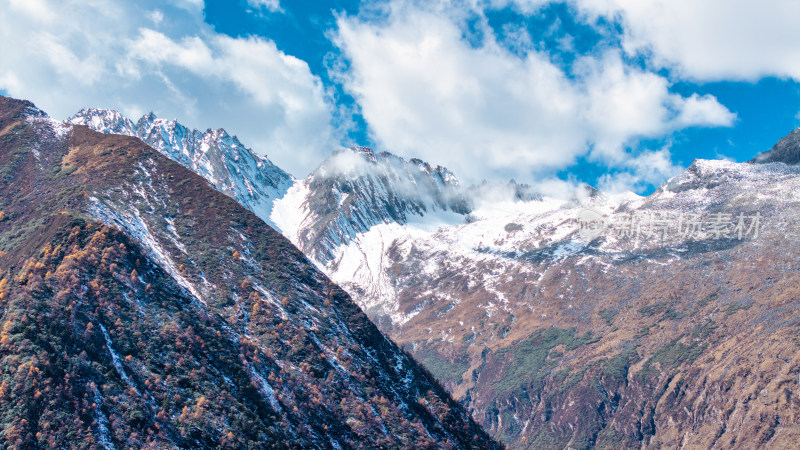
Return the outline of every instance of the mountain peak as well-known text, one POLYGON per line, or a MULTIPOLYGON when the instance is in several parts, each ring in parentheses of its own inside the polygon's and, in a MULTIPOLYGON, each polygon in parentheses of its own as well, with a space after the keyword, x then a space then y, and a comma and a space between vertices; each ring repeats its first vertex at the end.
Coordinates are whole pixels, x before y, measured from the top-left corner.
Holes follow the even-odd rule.
POLYGON ((374 160, 375 158, 375 153, 373 149, 369 147, 363 146, 355 146, 348 149, 349 150, 353 152, 362 154, 374 160))
POLYGON ((457 176, 445 167, 438 165, 434 166, 419 158, 414 157, 407 160, 402 157, 386 151, 377 152, 370 147, 356 146, 335 151, 310 175, 325 178, 346 175, 358 178, 375 176, 386 177, 394 184, 407 182, 417 185, 423 178, 435 184, 454 187, 459 186, 457 176))
MULTIPOLYGON (((401 225, 434 213, 443 213, 450 218, 465 216, 471 211, 472 205, 465 190, 461 189, 454 175, 442 166, 434 167, 416 157, 408 160, 387 152, 377 152, 367 147, 352 147, 335 151, 313 172, 305 180, 301 181, 296 193, 307 193, 304 203, 303 219, 297 220, 297 213, 291 210, 297 206, 276 202, 276 223, 285 233, 292 234, 300 222, 317 223, 312 229, 306 229, 295 235, 296 244, 310 253, 319 261, 328 262, 334 255, 330 250, 348 242, 359 233, 366 231, 377 225, 395 223, 401 225)), ((286 197, 294 197, 290 192, 286 197)))
POLYGON ((218 190, 235 199, 271 225, 270 216, 273 200, 282 196, 293 182, 292 176, 276 166, 264 156, 257 155, 221 128, 214 130, 210 128, 205 132, 189 129, 175 119, 171 120, 160 118, 152 111, 141 117, 136 124, 116 111, 99 109, 84 109, 67 121, 72 124, 83 125, 105 134, 122 134, 136 137, 168 157, 202 176, 218 190))
POLYGON ((20 100, 0 95, 0 112, 2 112, 4 116, 8 115, 13 116, 21 116, 30 119, 46 119, 50 117, 47 114, 30 101, 24 100, 20 100))
POLYGON ((140 118, 140 122, 143 121, 148 122, 152 122, 158 119, 158 118, 154 112, 150 110, 150 112, 146 114, 140 118))
POLYGON ((37 107, 31 102, 27 101, 22 102, 23 105, 22 114, 29 118, 45 118, 43 119, 49 118, 49 115, 37 107))
POLYGON ((116 110, 93 108, 84 108, 72 117, 67 120, 68 123, 75 125, 83 125, 106 134, 119 134, 131 136, 136 136, 136 125, 129 119, 116 110))
MULTIPOLYGON (((336 174, 340 172, 351 173, 358 161, 348 160, 350 155, 360 156, 361 160, 377 166, 390 166, 404 170, 414 169, 436 177, 444 184, 458 186, 459 182, 455 174, 445 167, 439 165, 433 166, 420 158, 414 157, 407 160, 402 157, 387 151, 376 152, 373 148, 363 146, 356 146, 334 151, 318 168, 314 173, 327 175, 336 174)), ((357 176, 364 175, 370 171, 354 171, 357 176)))
POLYGON ((780 140, 769 150, 758 155, 748 162, 760 164, 778 162, 782 162, 789 165, 794 165, 800 163, 800 128, 797 128, 780 140))

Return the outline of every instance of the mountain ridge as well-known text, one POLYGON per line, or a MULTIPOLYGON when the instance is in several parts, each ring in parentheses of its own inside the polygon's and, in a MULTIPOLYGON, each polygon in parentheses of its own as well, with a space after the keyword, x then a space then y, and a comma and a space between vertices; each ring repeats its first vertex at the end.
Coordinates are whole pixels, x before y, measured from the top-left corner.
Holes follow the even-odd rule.
POLYGON ((105 134, 121 134, 136 137, 163 154, 202 176, 220 191, 230 196, 268 222, 274 200, 283 196, 293 182, 292 176, 276 166, 267 158, 256 154, 242 144, 235 136, 231 136, 223 129, 202 131, 188 129, 176 120, 161 119, 151 112, 145 115, 135 123, 115 110, 91 109, 86 108, 68 119, 68 123, 87 126, 105 134))

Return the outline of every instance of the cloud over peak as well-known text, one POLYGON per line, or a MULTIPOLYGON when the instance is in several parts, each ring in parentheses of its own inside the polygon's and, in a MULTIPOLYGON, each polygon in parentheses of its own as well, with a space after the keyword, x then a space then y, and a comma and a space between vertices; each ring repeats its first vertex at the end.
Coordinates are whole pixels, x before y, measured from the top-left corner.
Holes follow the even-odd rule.
POLYGON ((736 116, 711 96, 684 96, 671 92, 669 79, 626 63, 620 50, 608 49, 596 55, 579 56, 571 73, 556 64, 547 52, 531 50, 521 56, 500 45, 493 29, 478 20, 482 40, 477 45, 464 39, 460 13, 437 4, 433 8, 413 2, 394 1, 385 20, 377 21, 350 16, 340 16, 335 41, 350 64, 348 72, 341 74, 345 87, 356 99, 377 143, 404 156, 418 156, 452 167, 459 175, 475 180, 492 172, 526 179, 568 166, 583 155, 609 165, 620 165, 629 158, 630 145, 638 139, 661 137, 677 129, 694 126, 730 126, 736 116))

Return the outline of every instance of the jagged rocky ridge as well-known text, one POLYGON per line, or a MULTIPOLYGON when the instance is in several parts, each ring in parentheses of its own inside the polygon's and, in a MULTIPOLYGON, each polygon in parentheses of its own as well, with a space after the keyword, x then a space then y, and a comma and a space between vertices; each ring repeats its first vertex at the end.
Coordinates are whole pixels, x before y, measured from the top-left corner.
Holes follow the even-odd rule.
POLYGON ((156 150, 200 175, 220 191, 231 197, 269 223, 269 218, 274 200, 283 196, 294 181, 290 175, 272 163, 268 158, 257 155, 243 145, 235 136, 231 136, 223 129, 205 131, 191 130, 174 120, 159 119, 152 112, 144 116, 135 124, 117 111, 91 108, 82 110, 66 121, 75 125, 84 125, 106 134, 118 134, 137 137, 156 150))
MULTIPOLYGON (((479 201, 486 189, 466 189, 466 208, 400 209, 405 215, 393 213, 397 204, 367 183, 350 181, 372 173, 356 171, 318 183, 313 175, 297 181, 271 212, 274 223, 341 286, 354 295, 370 317, 428 367, 488 430, 514 448, 726 447, 791 446, 798 437, 800 359, 798 349, 797 257, 799 253, 800 171, 789 165, 797 161, 797 130, 751 164, 700 160, 647 198, 585 190, 566 200, 547 199, 514 187, 515 194, 489 202, 479 201), (579 219, 588 209, 609 227, 588 239, 579 232, 579 219), (687 220, 699 222, 704 232, 687 232, 687 220), (736 230, 740 214, 746 220, 741 239, 736 230), (758 236, 751 227, 756 213, 761 218, 758 236), (338 207, 350 198, 360 200, 353 206, 338 207), (729 232, 713 234, 721 222, 729 232)), ((389 190, 413 198, 429 198, 428 188, 409 195, 405 183, 390 178, 389 190)), ((351 153, 370 161, 369 153, 354 149, 351 153)))
POLYGON ((208 186, 202 179, 134 138, 104 134, 54 121, 29 103, 0 97, 0 361, 0 439, 8 445, 22 447, 170 447, 189 448, 302 447, 307 448, 441 446, 456 448, 496 446, 423 368, 377 330, 347 295, 324 276, 283 237, 231 199, 208 186))

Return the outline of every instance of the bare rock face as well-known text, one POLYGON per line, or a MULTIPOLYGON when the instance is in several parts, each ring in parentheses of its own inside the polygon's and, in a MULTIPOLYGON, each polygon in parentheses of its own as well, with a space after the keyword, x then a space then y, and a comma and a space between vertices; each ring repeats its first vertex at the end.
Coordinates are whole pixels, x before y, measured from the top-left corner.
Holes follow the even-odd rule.
POLYGON ((794 165, 800 163, 800 128, 793 130, 793 131, 773 146, 773 148, 756 156, 750 163, 763 163, 781 162, 790 165, 794 165))

